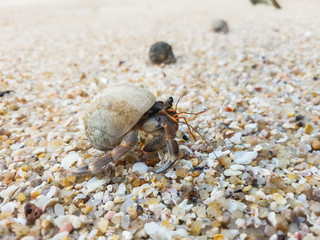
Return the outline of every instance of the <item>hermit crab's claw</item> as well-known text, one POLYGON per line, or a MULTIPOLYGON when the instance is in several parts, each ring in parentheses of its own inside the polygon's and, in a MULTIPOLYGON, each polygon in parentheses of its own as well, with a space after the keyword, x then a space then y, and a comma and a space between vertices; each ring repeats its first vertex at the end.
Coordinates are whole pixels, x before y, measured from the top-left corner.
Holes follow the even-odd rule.
POLYGON ((174 163, 174 161, 173 163, 170 159, 167 163, 160 168, 156 170, 155 169, 155 173, 161 173, 165 171, 171 167, 174 163))
MULTIPOLYGON (((161 167, 154 172, 159 173, 160 173, 165 171, 173 165, 179 158, 179 146, 176 140, 172 139, 166 139, 166 144, 168 151, 169 159, 166 164, 161 167)), ((166 132, 166 127, 165 130, 166 132)))

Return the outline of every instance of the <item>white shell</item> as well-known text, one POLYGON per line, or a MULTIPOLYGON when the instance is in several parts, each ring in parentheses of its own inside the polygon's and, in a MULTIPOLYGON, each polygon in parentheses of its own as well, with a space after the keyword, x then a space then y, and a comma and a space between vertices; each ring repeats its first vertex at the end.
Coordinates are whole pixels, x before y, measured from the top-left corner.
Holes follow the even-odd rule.
POLYGON ((85 128, 87 136, 95 148, 102 150, 109 150, 119 144, 123 136, 133 128, 134 126, 147 111, 153 106, 156 101, 156 97, 152 93, 145 89, 132 85, 114 85, 106 88, 95 96, 89 105, 85 113, 84 118, 85 128))

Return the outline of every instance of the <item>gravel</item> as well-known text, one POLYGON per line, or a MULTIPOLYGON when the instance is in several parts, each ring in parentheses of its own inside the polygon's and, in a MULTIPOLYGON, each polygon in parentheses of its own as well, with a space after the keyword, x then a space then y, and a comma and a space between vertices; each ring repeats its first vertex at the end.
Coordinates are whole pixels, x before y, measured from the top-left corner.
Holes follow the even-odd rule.
POLYGON ((320 136, 319 132, 320 102, 320 38, 318 12, 320 1, 310 0, 304 5, 299 0, 282 1, 280 10, 264 5, 252 6, 249 1, 200 1, 150 2, 146 0, 130 1, 37 1, 13 0, 0 2, 1 43, 0 49, 0 239, 21 239, 168 239, 319 239, 320 219, 320 136), (168 172, 157 174, 153 171, 166 159, 166 154, 145 154, 140 150, 150 137, 141 135, 139 145, 116 162, 110 163, 102 173, 94 176, 75 177, 72 172, 102 156, 103 152, 92 147, 85 134, 82 118, 83 110, 98 92, 114 83, 128 83, 146 87, 160 100, 165 100, 172 96, 180 112, 205 112, 196 116, 185 114, 189 123, 211 144, 210 149, 194 130, 195 142, 185 124, 180 124, 177 136, 181 152, 180 160, 168 172), (177 62, 169 65, 153 65, 147 57, 151 44, 164 40, 172 44, 177 62), (213 34, 211 27, 213 19, 224 18, 232 30, 227 34, 213 34))

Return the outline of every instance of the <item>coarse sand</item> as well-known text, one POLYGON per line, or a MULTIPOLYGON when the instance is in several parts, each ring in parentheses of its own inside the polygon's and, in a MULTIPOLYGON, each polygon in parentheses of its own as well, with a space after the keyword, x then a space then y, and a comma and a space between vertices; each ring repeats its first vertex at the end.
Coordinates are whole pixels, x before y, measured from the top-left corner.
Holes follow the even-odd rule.
POLYGON ((62 239, 113 239, 186 239, 258 239, 320 239, 320 119, 320 0, 279 0, 282 9, 276 9, 271 5, 261 4, 254 6, 246 0, 183 0, 171 1, 135 0, 78 0, 1 0, 0 8, 0 239, 62 239), (101 90, 115 83, 129 83, 147 88, 162 102, 172 95, 175 104, 179 98, 178 111, 191 112, 207 111, 196 116, 184 114, 194 129, 195 141, 185 124, 180 124, 177 137, 180 147, 180 160, 166 172, 158 174, 154 172, 167 158, 166 152, 145 154, 141 149, 151 137, 141 133, 138 145, 119 160, 108 164, 101 175, 75 177, 72 172, 102 156, 103 152, 93 148, 85 135, 82 115, 91 98, 101 90), (176 60, 174 64, 153 65, 148 58, 149 47, 160 40, 171 44, 176 60), (214 33, 212 27, 215 19, 224 19, 229 24, 229 34, 214 33), (199 133, 206 139, 211 148, 200 138, 199 133))

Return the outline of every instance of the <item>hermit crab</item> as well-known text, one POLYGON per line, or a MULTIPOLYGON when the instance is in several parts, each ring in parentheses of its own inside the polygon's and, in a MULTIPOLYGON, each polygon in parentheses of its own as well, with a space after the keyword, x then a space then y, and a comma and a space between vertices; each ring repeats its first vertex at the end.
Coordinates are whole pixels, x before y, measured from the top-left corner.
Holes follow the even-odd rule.
POLYGON ((152 63, 156 64, 160 64, 163 63, 168 64, 175 63, 176 61, 176 59, 173 53, 171 45, 167 44, 169 43, 164 42, 160 41, 162 42, 158 42, 152 45, 149 51, 149 57, 152 63))
POLYGON ((154 137, 148 144, 144 146, 143 151, 148 152, 158 151, 166 146, 169 158, 166 164, 155 171, 156 173, 160 173, 166 170, 178 160, 179 156, 179 145, 175 139, 178 128, 177 114, 175 109, 172 107, 173 99, 171 96, 166 102, 156 101, 156 97, 146 89, 132 85, 123 84, 121 85, 113 85, 108 87, 94 97, 88 107, 84 115, 84 122, 86 134, 89 140, 95 148, 105 151, 109 151, 105 155, 88 165, 80 168, 75 171, 75 175, 93 174, 99 171, 103 167, 113 160, 117 160, 136 145, 138 141, 138 130, 142 130, 146 132, 151 133, 154 137))

